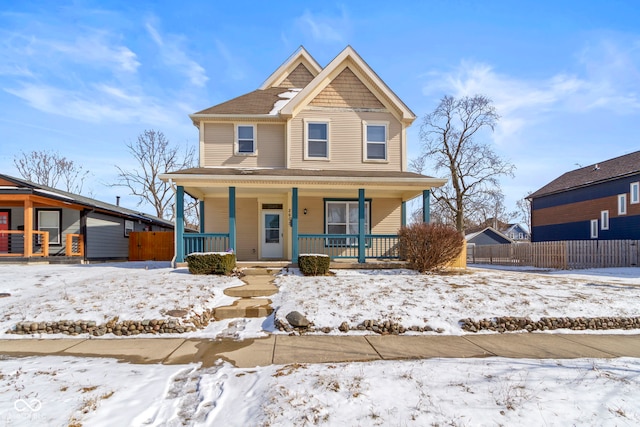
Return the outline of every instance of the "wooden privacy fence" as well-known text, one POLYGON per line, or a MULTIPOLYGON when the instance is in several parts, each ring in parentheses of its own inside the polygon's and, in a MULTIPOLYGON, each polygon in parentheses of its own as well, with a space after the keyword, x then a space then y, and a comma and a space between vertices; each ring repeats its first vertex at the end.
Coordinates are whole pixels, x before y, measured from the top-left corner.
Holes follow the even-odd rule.
POLYGON ((145 232, 130 232, 129 237, 129 261, 147 261, 151 260, 158 261, 171 261, 174 255, 174 232, 159 232, 147 231, 145 232))
POLYGON ((467 259, 469 263, 522 266, 563 269, 625 267, 637 266, 639 261, 639 250, 640 240, 588 240, 586 241, 567 241, 524 243, 492 245, 469 246, 467 259))

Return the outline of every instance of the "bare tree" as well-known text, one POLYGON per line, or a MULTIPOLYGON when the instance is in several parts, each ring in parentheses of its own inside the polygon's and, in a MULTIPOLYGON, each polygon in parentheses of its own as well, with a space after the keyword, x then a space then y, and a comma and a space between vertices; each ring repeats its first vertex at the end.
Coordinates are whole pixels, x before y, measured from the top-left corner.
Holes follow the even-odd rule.
POLYGON ((531 201, 527 198, 533 192, 528 192, 524 199, 517 200, 516 204, 521 221, 525 223, 531 231, 531 201))
POLYGON ((515 166, 499 157, 488 144, 476 141, 481 130, 486 128, 493 130, 499 118, 490 100, 482 95, 457 99, 446 95, 433 112, 425 116, 420 133, 423 150, 421 156, 425 159, 412 162, 412 166, 434 162, 435 172, 445 169, 450 180, 447 185, 431 190, 435 201, 450 211, 455 220, 455 227, 460 232, 464 231, 467 211, 479 203, 489 195, 500 191, 498 178, 503 175, 513 176, 515 166))
POLYGON ((57 152, 42 150, 44 151, 32 151, 28 153, 23 152, 19 155, 14 156, 14 164, 23 178, 32 182, 39 184, 73 193, 80 194, 84 185, 84 181, 89 172, 83 170, 82 166, 78 165, 72 160, 68 159, 57 152))
POLYGON ((139 205, 146 201, 154 207, 159 218, 173 219, 172 199, 173 193, 170 184, 159 179, 159 175, 168 172, 193 167, 195 163, 195 147, 188 147, 182 153, 178 147, 172 147, 162 132, 153 130, 146 130, 138 136, 137 140, 126 144, 129 152, 137 162, 139 167, 133 170, 126 170, 117 165, 119 182, 113 185, 128 187, 132 194, 139 197, 139 205))

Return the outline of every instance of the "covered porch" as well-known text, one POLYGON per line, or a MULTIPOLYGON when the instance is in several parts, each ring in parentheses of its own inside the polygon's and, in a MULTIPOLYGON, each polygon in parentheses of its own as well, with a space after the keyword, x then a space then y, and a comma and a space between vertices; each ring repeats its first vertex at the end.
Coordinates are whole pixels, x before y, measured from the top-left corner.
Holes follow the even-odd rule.
POLYGON ((174 184, 176 200, 176 262, 183 262, 186 256, 195 252, 236 252, 238 261, 285 260, 296 263, 300 254, 325 254, 334 259, 345 259, 364 263, 368 260, 396 260, 400 258, 397 231, 407 223, 407 205, 413 199, 422 195, 423 221, 429 222, 430 216, 429 202, 431 188, 443 184, 444 180, 408 173, 333 171, 303 171, 315 175, 312 180, 309 176, 300 176, 300 171, 266 170, 261 173, 247 172, 230 177, 228 172, 221 174, 219 169, 204 170, 200 168, 163 175, 163 179, 171 180, 174 184), (183 213, 185 192, 200 200, 200 233, 185 233, 183 213))
MULTIPOLYGON (((75 210, 70 205, 32 194, 17 194, 14 190, 11 194, 0 194, 0 260, 12 260, 16 259, 27 260, 34 258, 39 259, 48 259, 54 257, 76 257, 80 259, 84 259, 84 236, 79 233, 68 232, 62 229, 61 214, 63 210, 75 210)), ((78 213, 78 218, 82 215, 78 213)))

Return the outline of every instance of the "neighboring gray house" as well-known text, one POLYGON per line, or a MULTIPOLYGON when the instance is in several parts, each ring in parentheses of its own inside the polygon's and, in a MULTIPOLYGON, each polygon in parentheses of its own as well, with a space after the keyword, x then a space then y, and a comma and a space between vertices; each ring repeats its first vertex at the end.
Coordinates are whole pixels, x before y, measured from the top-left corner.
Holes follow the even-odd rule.
POLYGON ((129 252, 129 233, 133 231, 173 231, 173 223, 154 216, 56 189, 0 173, 0 259, 25 260, 36 258, 45 258, 50 261, 94 261, 127 260, 129 252))
POLYGON ((465 238, 467 242, 468 246, 492 245, 497 244, 510 244, 515 242, 513 240, 502 233, 496 230, 491 227, 487 227, 480 231, 466 235, 465 238))

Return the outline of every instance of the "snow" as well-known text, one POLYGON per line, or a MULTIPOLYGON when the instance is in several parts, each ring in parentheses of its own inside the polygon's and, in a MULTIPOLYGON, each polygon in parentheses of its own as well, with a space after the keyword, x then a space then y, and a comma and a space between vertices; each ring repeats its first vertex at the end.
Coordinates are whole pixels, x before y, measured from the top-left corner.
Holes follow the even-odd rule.
POLYGON ((167 426, 327 425, 540 425, 556 426, 573 425, 638 425, 640 421, 640 360, 629 358, 612 359, 533 360, 525 359, 442 359, 356 363, 274 365, 250 369, 235 368, 225 362, 209 368, 193 365, 129 365, 106 359, 59 357, 51 356, 4 360, 0 364, 0 420, 4 425, 167 426))
MULTIPOLYGON (((366 320, 388 320, 400 323, 407 328, 412 326, 440 328, 442 334, 459 335, 466 333, 460 328, 459 321, 466 318, 480 319, 507 316, 528 317, 535 321, 542 317, 579 317, 638 316, 637 296, 640 291, 640 268, 616 269, 607 275, 598 269, 592 277, 585 271, 541 273, 524 271, 477 269, 443 274, 420 275, 410 270, 334 270, 334 276, 302 277, 297 269, 278 277, 279 293, 272 297, 274 307, 278 307, 276 318, 286 322, 285 317, 291 310, 303 313, 318 328, 329 327, 335 333, 342 322, 347 321, 352 328, 366 320)), ((626 332, 617 330, 609 330, 605 333, 626 332)), ((363 333, 350 330, 350 334, 363 333)))
MULTIPOLYGON (((316 329, 331 327, 330 334, 344 334, 337 329, 344 320, 353 328, 365 320, 388 320, 400 323, 407 328, 414 326, 429 326, 443 334, 458 335, 466 333, 460 328, 459 321, 466 318, 478 319, 505 316, 530 317, 533 321, 543 317, 579 317, 640 316, 636 303, 640 285, 640 268, 629 268, 559 271, 506 270, 471 268, 466 271, 455 271, 444 274, 421 275, 409 270, 334 270, 332 276, 303 277, 297 268, 281 273, 274 280, 280 292, 270 297, 278 319, 285 321, 285 316, 292 311, 299 311, 315 324, 316 329)), ((137 320, 167 318, 166 311, 185 308, 191 315, 232 303, 237 299, 223 294, 226 288, 245 284, 237 277, 191 275, 186 268, 172 269, 167 262, 133 262, 83 265, 0 265, 0 293, 11 293, 10 297, 0 298, 0 337, 5 338, 20 338, 24 336, 3 334, 18 322, 33 321, 85 320, 103 323, 117 316, 121 320, 137 320)), ((263 336, 267 333, 275 333, 273 314, 270 318, 240 319, 211 323, 207 328, 179 336, 191 338, 232 337, 242 339, 263 336)), ((40 338, 59 338, 63 335, 36 335, 40 338)), ((622 330, 607 330, 606 333, 630 333, 622 330)), ((349 334, 364 333, 350 330, 349 334)))
MULTIPOLYGON (((640 425, 640 358, 545 360, 491 358, 477 359, 440 359, 346 363, 274 365, 248 369, 236 368, 225 362, 206 368, 196 364, 169 366, 157 364, 133 365, 108 358, 44 357, 0 358, 0 425, 170 426, 319 425, 640 425)), ((443 328, 443 334, 463 334, 457 320, 468 317, 523 316, 637 316, 637 293, 640 289, 640 268, 557 271, 475 269, 438 275, 420 275, 408 270, 334 270, 334 276, 304 278, 296 268, 278 275, 275 280, 281 292, 271 297, 280 317, 295 309, 304 313, 319 327, 330 326, 334 335, 341 321, 357 323, 365 319, 396 319, 407 325, 417 324, 443 328)), ((165 310, 185 308, 193 312, 231 303, 236 299, 224 296, 223 289, 243 284, 237 277, 191 276, 185 268, 172 270, 167 263, 149 262, 88 265, 0 265, 0 293, 12 294, 0 300, 0 333, 22 320, 87 320, 159 318, 165 310)), ((218 336, 255 337, 273 330, 273 317, 213 322, 208 328, 183 337, 213 338, 218 336)), ((16 338, 3 333, 1 338, 16 338)))
POLYGON ((278 97, 282 99, 275 102, 273 108, 268 114, 271 115, 278 115, 279 111, 283 109, 302 89, 298 88, 293 88, 288 91, 278 94, 278 97))

